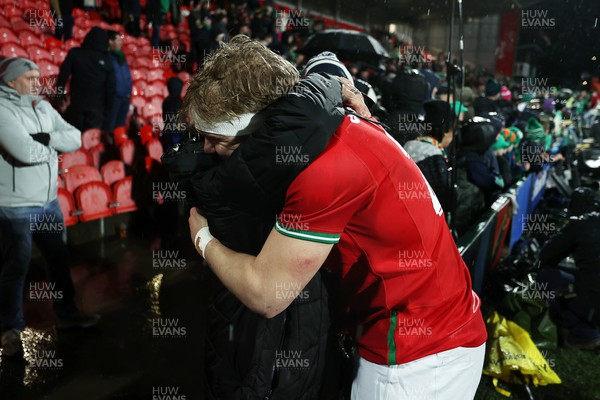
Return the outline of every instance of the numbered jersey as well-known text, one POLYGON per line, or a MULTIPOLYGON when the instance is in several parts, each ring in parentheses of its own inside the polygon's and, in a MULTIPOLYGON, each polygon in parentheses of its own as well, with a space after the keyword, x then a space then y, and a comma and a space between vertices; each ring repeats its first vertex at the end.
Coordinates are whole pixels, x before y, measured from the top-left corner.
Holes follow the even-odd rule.
POLYGON ((425 356, 461 346, 476 347, 485 342, 487 336, 479 308, 479 299, 472 291, 469 273, 456 247, 444 218, 441 205, 417 166, 403 148, 378 126, 348 115, 334 135, 325 151, 299 175, 288 189, 285 207, 276 224, 276 228, 281 234, 302 240, 335 244, 325 267, 341 275, 340 302, 343 306, 346 326, 355 336, 362 357, 374 363, 392 365, 412 361, 425 356))

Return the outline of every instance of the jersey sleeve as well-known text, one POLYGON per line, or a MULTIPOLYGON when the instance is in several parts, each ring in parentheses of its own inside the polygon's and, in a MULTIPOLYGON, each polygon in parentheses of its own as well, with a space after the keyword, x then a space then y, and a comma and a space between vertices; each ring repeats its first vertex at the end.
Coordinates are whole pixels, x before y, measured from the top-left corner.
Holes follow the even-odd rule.
POLYGON ((371 176, 364 165, 350 152, 340 153, 334 152, 326 157, 317 159, 294 180, 288 189, 284 209, 277 217, 275 228, 278 232, 286 236, 298 239, 320 243, 331 244, 338 243, 343 232, 353 215, 369 205, 374 194, 375 184, 371 176))

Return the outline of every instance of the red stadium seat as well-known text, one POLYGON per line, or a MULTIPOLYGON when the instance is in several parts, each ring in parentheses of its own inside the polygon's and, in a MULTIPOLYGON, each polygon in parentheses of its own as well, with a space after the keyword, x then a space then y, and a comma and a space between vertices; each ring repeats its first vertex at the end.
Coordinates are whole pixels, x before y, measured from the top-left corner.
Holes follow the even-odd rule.
POLYGON ((88 14, 82 9, 80 8, 73 8, 73 9, 72 13, 74 18, 82 17, 86 19, 90 19, 89 18, 88 14))
POLYGON ((163 153, 163 148, 161 143, 158 139, 154 138, 151 138, 146 144, 146 149, 149 157, 156 161, 161 162, 161 157, 163 153))
POLYGON ((125 164, 130 166, 133 165, 133 161, 135 153, 135 146, 132 140, 128 139, 124 141, 123 142, 119 147, 119 151, 121 159, 125 164))
POLYGON ((69 169, 65 174, 65 181, 66 189, 74 193, 77 188, 85 183, 97 181, 101 183, 102 179, 100 173, 95 167, 88 165, 76 165, 69 169))
POLYGON ((182 71, 177 74, 177 77, 185 83, 189 81, 190 79, 190 75, 189 73, 185 71, 182 71))
POLYGON ((160 96, 164 97, 164 85, 162 86, 159 84, 162 83, 157 81, 150 84, 144 89, 144 97, 148 100, 152 98, 154 96, 160 96))
POLYGON ((157 106, 155 103, 149 103, 151 102, 147 103, 146 103, 142 110, 142 115, 146 120, 150 120, 156 116, 157 115, 162 115, 162 108, 157 106))
MULTIPOLYGON (((13 22, 11 22, 12 31, 16 33, 17 34, 23 32, 31 32, 35 25, 30 24, 30 23, 25 21, 25 20, 19 18, 13 22)), ((21 42, 22 46, 23 45, 25 44, 21 42)))
POLYGON ((135 57, 138 49, 138 46, 134 43, 123 44, 122 49, 123 53, 129 58, 135 57))
POLYGON ((146 79, 149 82, 160 80, 164 80, 164 70, 162 69, 153 69, 148 71, 146 79))
POLYGON ((100 169, 101 157, 105 150, 105 145, 104 143, 100 143, 90 149, 89 152, 91 160, 91 163, 95 168, 99 170, 100 169))
POLYGON ((49 52, 51 53, 53 58, 53 62, 57 65, 61 65, 66 57, 66 56, 68 52, 59 48, 60 49, 53 49, 49 52))
POLYGON ((29 58, 29 55, 26 50, 22 48, 22 47, 15 43, 10 42, 5 44, 0 48, 0 54, 5 57, 16 57, 29 58))
POLYGON ((141 128, 139 132, 140 138, 141 143, 145 145, 147 143, 152 139, 154 138, 153 127, 152 125, 146 125, 141 128))
POLYGON ((132 198, 132 177, 130 176, 122 179, 114 183, 113 188, 113 197, 115 202, 113 204, 114 211, 117 213, 122 213, 129 212, 137 210, 137 206, 132 198))
POLYGON ((139 81, 135 81, 134 83, 133 81, 132 87, 131 96, 142 96, 143 94, 143 87, 137 83, 139 81))
POLYGON ((139 114, 141 114, 145 105, 146 105, 146 100, 144 97, 140 96, 132 96, 130 101, 133 106, 134 106, 138 113, 139 114))
POLYGON ((91 165, 90 156, 86 150, 81 148, 69 153, 62 153, 59 157, 59 171, 62 173, 67 172, 71 168, 78 165, 91 165))
POLYGON ((63 188, 58 188, 57 196, 61 210, 63 215, 65 226, 70 226, 75 225, 78 221, 77 215, 79 214, 77 211, 73 197, 71 193, 67 190, 63 188))
POLYGON ((60 70, 59 66, 55 65, 53 62, 43 59, 41 60, 36 62, 40 70, 40 76, 44 77, 45 76, 51 76, 58 75, 60 70))
POLYGON ((92 27, 92 22, 87 18, 83 16, 81 16, 75 18, 75 25, 84 29, 87 29, 92 27))
POLYGON ((113 204, 113 197, 112 192, 106 184, 100 181, 90 181, 79 186, 75 193, 75 198, 76 204, 81 213, 79 216, 80 222, 85 222, 102 218, 107 217, 113 214, 113 210, 111 208, 111 204, 113 204))
POLYGON ((80 47, 80 41, 75 39, 70 39, 65 42, 63 48, 67 51, 75 47, 80 47))
POLYGON ((94 128, 93 129, 89 129, 82 133, 82 147, 87 150, 88 150, 97 145, 101 142, 102 130, 94 128))
POLYGON ((91 27, 83 28, 85 27, 79 27, 77 26, 73 28, 73 37, 74 39, 83 40, 87 34, 91 27))
POLYGON ((19 40, 21 45, 29 50, 29 47, 34 46, 38 46, 41 42, 41 37, 31 31, 22 31, 18 33, 19 40))
POLYGON ((53 37, 46 37, 44 40, 44 44, 45 48, 50 49, 52 49, 61 48, 63 44, 61 41, 53 37))
POLYGON ((141 80, 145 80, 148 73, 148 70, 144 68, 139 68, 141 69, 132 69, 131 72, 131 76, 133 81, 141 80))
POLYGON ((116 127, 113 132, 114 142, 115 146, 119 146, 121 144, 126 140, 128 140, 128 136, 127 131, 125 126, 119 126, 121 127, 116 127))
POLYGON ((125 170, 125 166, 123 161, 118 160, 108 161, 105 165, 103 165, 100 171, 104 182, 110 187, 114 183, 119 180, 123 179, 126 175, 125 170))
POLYGON ((0 28, 5 27, 10 29, 12 26, 9 20, 4 19, 4 18, 0 13, 0 28))
POLYGON ((30 59, 37 63, 42 60, 44 60, 49 61, 53 63, 53 59, 52 54, 45 49, 38 46, 29 46, 27 49, 30 59))
POLYGON ((12 2, 12 7, 6 7, 4 10, 4 16, 10 20, 11 17, 16 17, 23 18, 24 13, 23 9, 17 6, 19 2, 14 2, 13 4, 12 2))
POLYGON ((148 38, 140 36, 140 37, 137 38, 136 43, 139 46, 150 46, 150 41, 148 38))

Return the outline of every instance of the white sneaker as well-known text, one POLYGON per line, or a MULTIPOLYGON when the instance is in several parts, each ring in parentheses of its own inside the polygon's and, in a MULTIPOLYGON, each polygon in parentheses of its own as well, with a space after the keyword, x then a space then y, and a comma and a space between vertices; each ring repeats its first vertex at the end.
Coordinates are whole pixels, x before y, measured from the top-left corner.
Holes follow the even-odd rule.
POLYGON ((19 354, 23 352, 21 337, 21 331, 17 329, 10 329, 2 333, 1 338, 2 356, 14 356, 19 354))

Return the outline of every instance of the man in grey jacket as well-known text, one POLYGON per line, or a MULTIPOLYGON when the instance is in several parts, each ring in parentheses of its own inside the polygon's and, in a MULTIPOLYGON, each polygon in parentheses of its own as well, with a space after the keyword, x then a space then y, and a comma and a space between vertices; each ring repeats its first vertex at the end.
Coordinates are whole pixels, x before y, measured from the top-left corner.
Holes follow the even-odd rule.
POLYGON ((22 350, 20 334, 25 325, 23 314, 23 293, 26 276, 32 253, 33 239, 47 262, 48 288, 52 287, 52 296, 60 327, 93 325, 99 317, 79 313, 74 302, 74 290, 68 267, 68 254, 63 216, 57 198, 58 152, 72 152, 81 146, 80 131, 65 122, 56 110, 39 96, 39 68, 32 61, 20 58, 10 58, 0 61, 0 322, 2 355, 18 355, 22 350))

